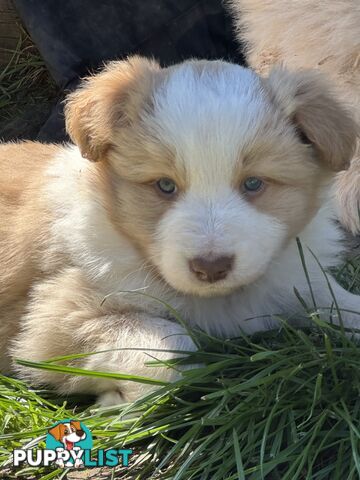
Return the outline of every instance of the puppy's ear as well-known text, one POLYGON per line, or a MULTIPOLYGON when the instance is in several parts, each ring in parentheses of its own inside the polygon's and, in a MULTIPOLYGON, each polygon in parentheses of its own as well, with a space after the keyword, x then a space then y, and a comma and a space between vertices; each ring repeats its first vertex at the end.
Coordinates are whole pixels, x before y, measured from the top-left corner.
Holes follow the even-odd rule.
POLYGON ((357 138, 360 132, 359 128, 349 113, 336 97, 321 75, 312 71, 304 71, 291 73, 279 68, 272 71, 266 81, 274 101, 294 123, 302 140, 313 145, 321 161, 334 171, 339 171, 347 168, 354 153, 357 138))
POLYGON ((52 435, 57 441, 60 441, 64 434, 64 429, 65 429, 64 425, 60 423, 60 424, 57 425, 48 430, 48 433, 52 435))
POLYGON ((160 71, 160 67, 155 61, 135 56, 125 61, 116 61, 109 63, 101 73, 87 78, 79 89, 69 95, 66 101, 65 110, 66 129, 73 142, 78 145, 83 156, 93 161, 98 161, 104 157, 112 142, 112 138, 115 130, 134 121, 143 103, 150 92, 153 84, 155 72, 160 71))
POLYGON ((71 420, 70 423, 76 430, 81 430, 81 428, 80 421, 77 421, 71 420))

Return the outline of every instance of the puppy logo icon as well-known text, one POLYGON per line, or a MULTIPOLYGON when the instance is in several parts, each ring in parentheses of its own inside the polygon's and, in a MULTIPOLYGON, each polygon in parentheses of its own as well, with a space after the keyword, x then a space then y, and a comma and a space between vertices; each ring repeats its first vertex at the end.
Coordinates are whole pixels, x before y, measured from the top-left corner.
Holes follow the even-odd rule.
POLYGON ((77 468, 83 466, 83 461, 78 454, 84 450, 90 450, 92 447, 92 438, 91 433, 82 422, 73 420, 66 420, 57 423, 49 429, 46 439, 46 448, 52 450, 56 450, 58 453, 57 465, 61 467, 70 466, 77 468))

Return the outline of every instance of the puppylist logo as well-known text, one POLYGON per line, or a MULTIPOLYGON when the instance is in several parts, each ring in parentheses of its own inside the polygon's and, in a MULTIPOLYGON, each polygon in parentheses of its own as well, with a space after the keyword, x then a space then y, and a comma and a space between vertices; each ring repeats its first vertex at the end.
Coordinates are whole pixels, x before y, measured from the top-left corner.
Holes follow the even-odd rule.
POLYGON ((91 451, 93 444, 92 436, 90 430, 85 426, 83 422, 68 419, 55 423, 48 431, 46 438, 46 449, 15 449, 13 452, 13 463, 14 467, 22 466, 25 462, 31 466, 48 466, 53 465, 61 468, 100 467, 115 467, 119 465, 127 467, 129 463, 129 457, 133 453, 131 449, 100 449, 95 452, 91 451))

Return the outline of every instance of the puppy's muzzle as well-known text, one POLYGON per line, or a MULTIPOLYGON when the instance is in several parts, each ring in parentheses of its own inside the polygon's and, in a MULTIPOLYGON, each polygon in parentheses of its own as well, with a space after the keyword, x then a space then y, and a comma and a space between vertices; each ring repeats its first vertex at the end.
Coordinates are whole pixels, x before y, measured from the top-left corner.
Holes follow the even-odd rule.
POLYGON ((189 267, 191 272, 194 273, 198 280, 209 283, 214 283, 220 280, 225 279, 232 268, 234 263, 234 256, 222 256, 214 259, 203 257, 196 257, 189 261, 189 267))

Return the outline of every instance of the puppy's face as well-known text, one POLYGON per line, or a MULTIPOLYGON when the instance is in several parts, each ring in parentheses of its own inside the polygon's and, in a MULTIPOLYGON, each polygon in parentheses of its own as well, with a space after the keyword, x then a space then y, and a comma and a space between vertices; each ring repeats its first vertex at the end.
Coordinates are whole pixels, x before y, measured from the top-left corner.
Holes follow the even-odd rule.
POLYGON ((68 104, 67 113, 69 131, 88 157, 105 162, 113 180, 114 202, 111 216, 118 229, 133 241, 145 258, 173 288, 184 293, 206 296, 221 295, 253 282, 264 274, 271 263, 291 238, 297 235, 313 215, 320 203, 320 194, 331 170, 342 169, 350 158, 355 136, 353 123, 323 91, 323 85, 309 74, 302 77, 276 72, 265 81, 249 70, 222 62, 190 62, 164 70, 145 60, 136 58, 128 62, 115 63, 106 71, 88 82, 83 90, 73 95, 68 104), (85 104, 88 98, 86 115, 82 118, 81 101, 85 104))

